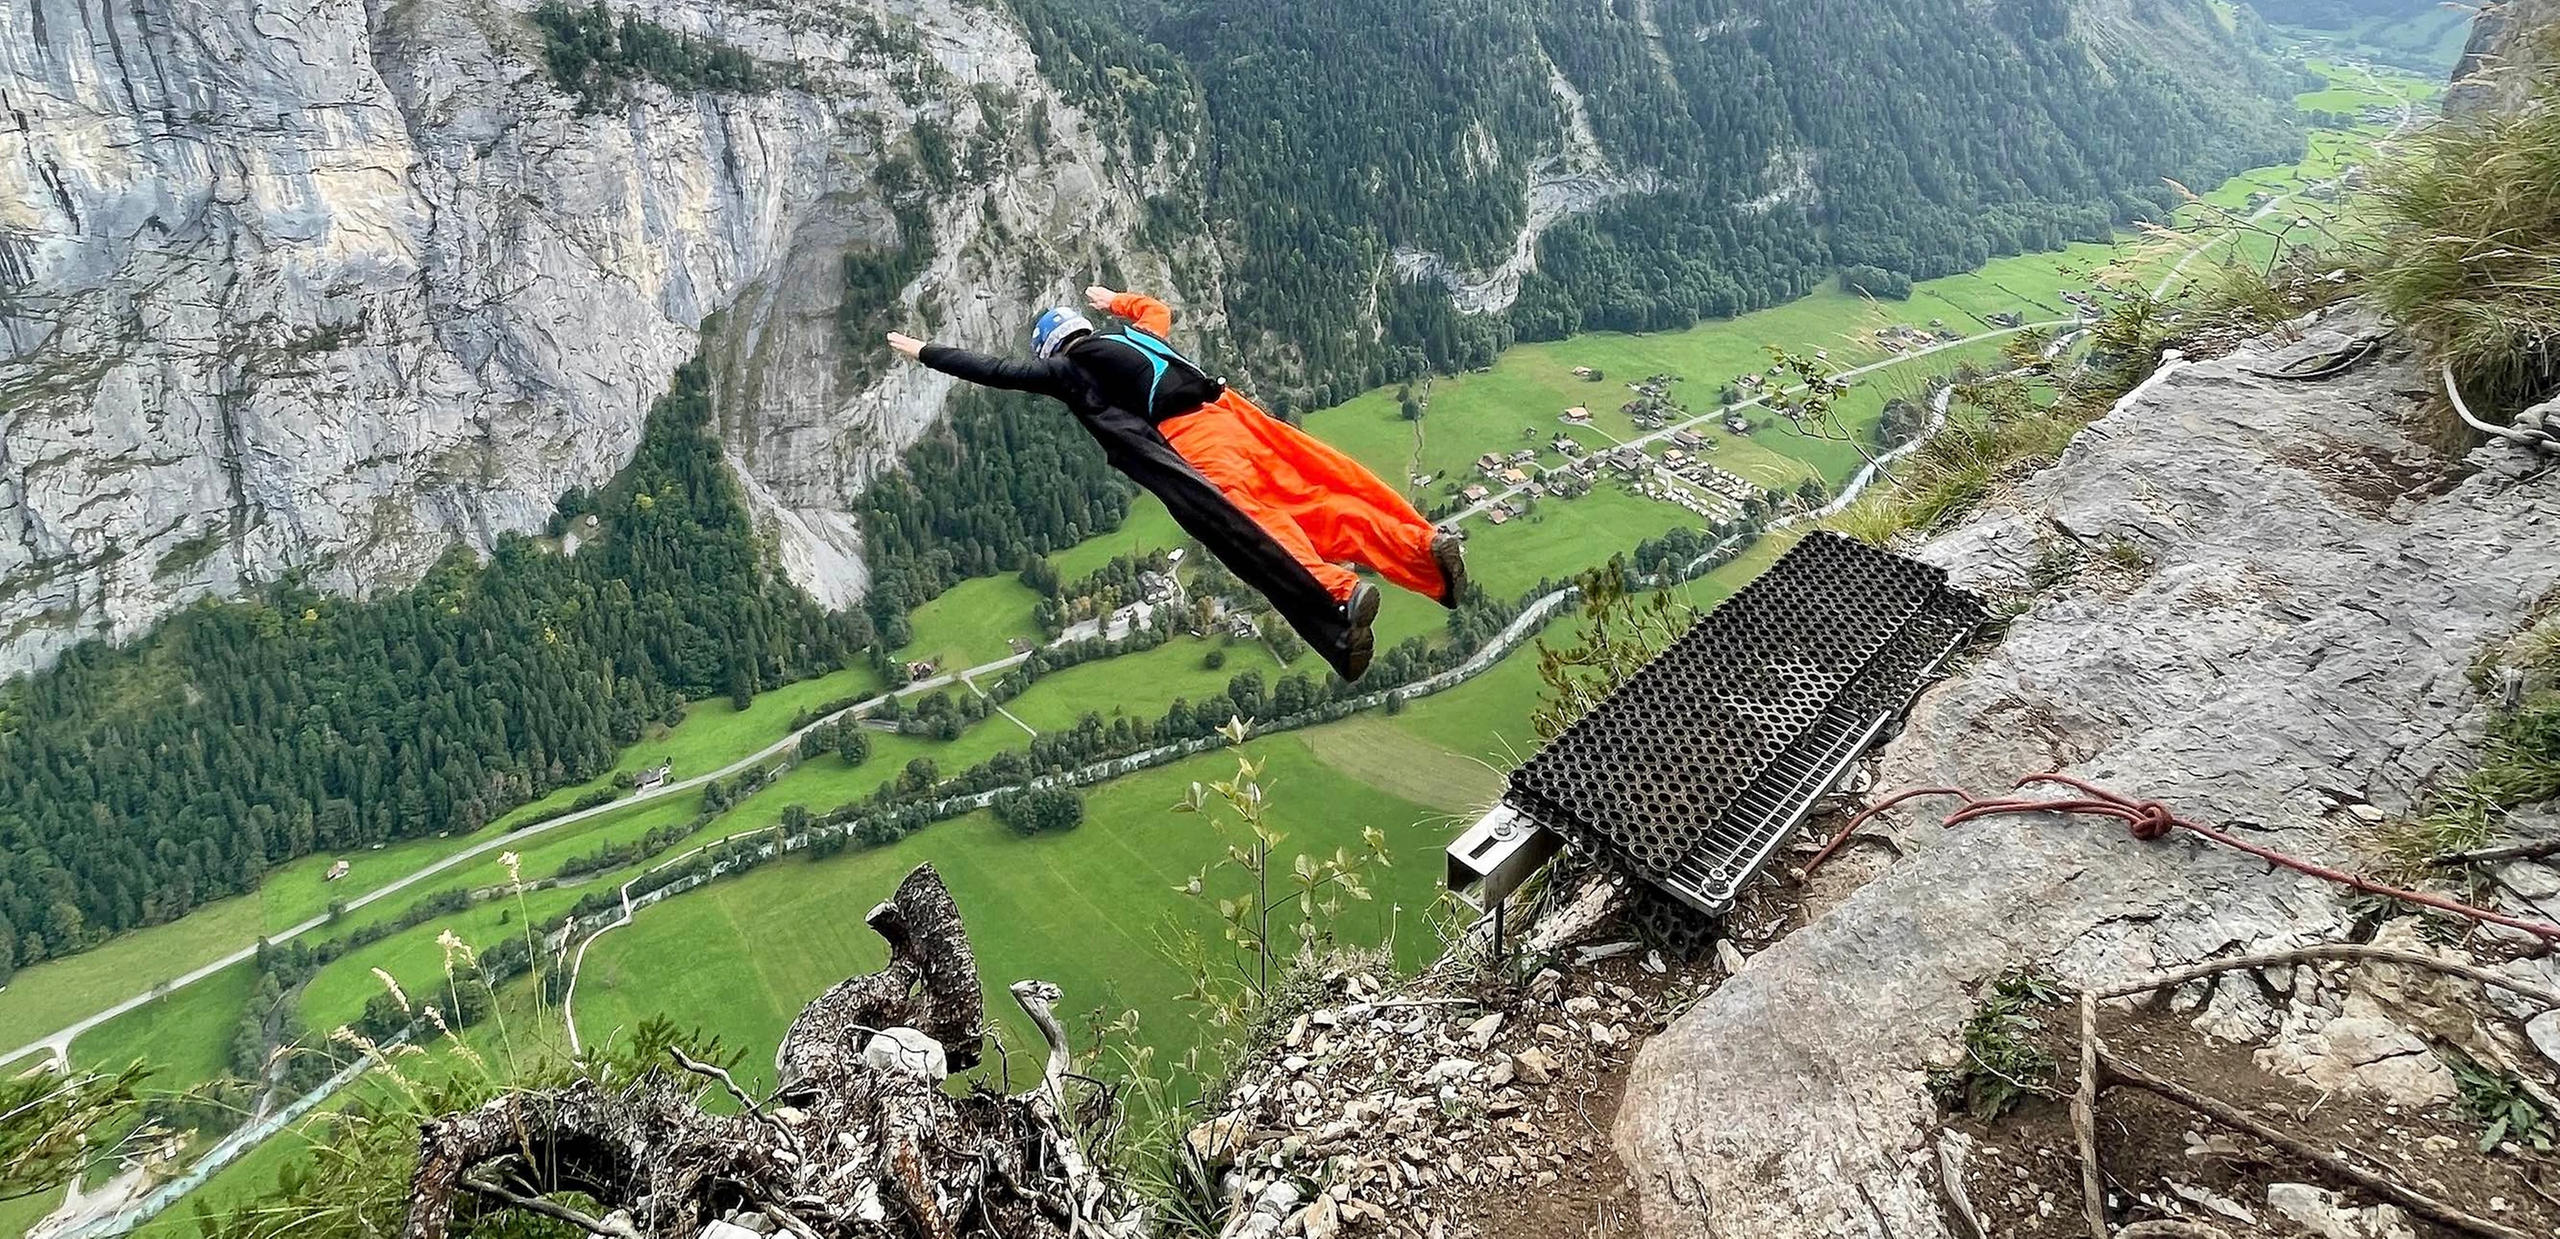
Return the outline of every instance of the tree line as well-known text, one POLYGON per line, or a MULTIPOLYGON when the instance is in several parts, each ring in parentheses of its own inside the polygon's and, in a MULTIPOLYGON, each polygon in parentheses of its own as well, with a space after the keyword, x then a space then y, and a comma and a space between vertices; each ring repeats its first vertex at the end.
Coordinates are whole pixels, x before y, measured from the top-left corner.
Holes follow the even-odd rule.
POLYGON ((0 968, 69 954, 118 931, 175 919, 211 900, 250 891, 269 868, 315 852, 353 852, 399 840, 475 830, 532 798, 603 775, 648 726, 679 721, 687 699, 743 695, 841 667, 873 639, 863 613, 829 615, 781 577, 760 544, 710 428, 707 374, 688 363, 649 413, 635 457, 605 488, 566 496, 556 527, 583 543, 573 556, 546 538, 502 537, 485 564, 456 547, 414 587, 363 601, 326 595, 291 580, 245 601, 199 603, 132 644, 84 643, 49 669, 0 687, 0 968))

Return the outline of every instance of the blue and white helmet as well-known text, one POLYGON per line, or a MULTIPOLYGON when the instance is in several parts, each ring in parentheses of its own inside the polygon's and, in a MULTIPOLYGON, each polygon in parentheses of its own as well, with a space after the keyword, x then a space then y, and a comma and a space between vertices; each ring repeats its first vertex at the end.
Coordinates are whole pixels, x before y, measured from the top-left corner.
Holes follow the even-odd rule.
POLYGON ((1082 314, 1071 307, 1056 307, 1043 312, 1035 322, 1032 333, 1032 346, 1035 355, 1041 358, 1053 357, 1076 337, 1093 331, 1092 323, 1082 314))

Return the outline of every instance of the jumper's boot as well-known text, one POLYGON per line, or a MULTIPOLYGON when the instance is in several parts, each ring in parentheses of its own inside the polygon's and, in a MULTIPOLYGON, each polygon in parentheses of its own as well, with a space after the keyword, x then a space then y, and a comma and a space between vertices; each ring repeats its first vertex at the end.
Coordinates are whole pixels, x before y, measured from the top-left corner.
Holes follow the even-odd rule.
POLYGON ((1435 533, 1429 549, 1445 585, 1439 600, 1444 607, 1454 610, 1466 600, 1469 584, 1463 553, 1463 535, 1453 528, 1442 528, 1435 533))
POLYGON ((1347 683, 1361 678, 1369 667, 1374 654, 1373 624, 1381 603, 1381 591, 1372 583, 1361 581, 1356 583, 1350 596, 1343 604, 1343 616, 1348 627, 1342 656, 1334 665, 1347 683))

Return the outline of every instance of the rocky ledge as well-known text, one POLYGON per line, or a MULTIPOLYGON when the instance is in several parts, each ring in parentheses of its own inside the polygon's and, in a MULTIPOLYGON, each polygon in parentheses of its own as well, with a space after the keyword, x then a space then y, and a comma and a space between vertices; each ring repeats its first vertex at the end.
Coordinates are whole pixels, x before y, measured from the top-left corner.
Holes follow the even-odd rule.
MULTIPOLYGON (((1781 874, 1769 905, 1736 920, 1708 963, 1568 949, 1523 989, 1460 979, 1454 963, 1389 996, 1355 975, 1242 1074, 1223 1115, 1193 1132, 1194 1147, 1228 1172, 1236 1236, 1605 1234, 1918 1238, 1973 1233, 1950 1212, 1946 1154, 2003 1178, 1979 1203, 2011 1235, 2077 1225, 2076 1163, 2068 1136, 1978 1139, 1949 1124, 1929 1088, 1992 977, 2033 964, 2066 989, 2115 983, 2190 961, 2348 938, 2358 916, 2347 892, 2187 838, 2139 842, 2115 824, 2032 814, 1944 829, 1920 800, 1802 884, 1781 874)), ((2314 861, 2352 867, 2369 832, 2467 762, 2489 710, 2468 678, 2471 662, 2560 588, 2560 484, 2530 456, 2494 445, 2463 457, 2441 454, 2416 360, 2371 317, 2349 308, 2212 361, 2177 366, 2088 428, 2053 467, 2014 481, 1968 522, 1917 551, 2016 611, 2003 633, 1932 689, 1854 787, 1948 784, 1998 792, 2026 773, 2069 771, 2314 861), (2292 359, 2378 341, 2352 369, 2317 383, 2263 378, 2292 359)), ((2339 1123, 2435 1108, 2434 1125, 2394 1132, 2431 1152, 2470 1147, 2442 1113, 2453 1090, 2438 1045, 2506 1062, 2533 1053, 2472 986, 2457 996, 2373 965, 2247 971, 2111 1010, 2134 1049, 2230 1065, 2264 1096, 2296 1087, 2369 1099, 2339 1123)), ((2183 1188, 2273 1219, 2316 1215, 2395 1234, 2389 1210, 2288 1179, 2269 1185, 2156 1183, 2115 1196, 2116 1208, 2215 1220, 2183 1188)), ((2490 961, 2549 987, 2560 970, 2512 941, 2484 940, 2490 961)), ((2560 892, 2560 874, 2533 866, 2505 875, 2516 899, 2560 892)))
MULTIPOLYGON (((2560 481, 2519 450, 2495 445, 2458 460, 2437 454, 2425 372, 2371 316, 2349 309, 2162 377, 2085 430, 2058 461, 1922 552, 1965 584, 2026 601, 2001 641, 1925 696, 1880 760, 1880 786, 1935 784, 2004 791, 2020 775, 2065 770, 2319 862, 2351 866, 2370 822, 2407 810, 2432 781, 2465 762, 2488 711, 2465 674, 2476 653, 2514 628, 2560 581, 2560 481), (2261 378, 2294 358, 2382 340, 2363 364, 2319 383, 2261 378)), ((2163 966, 2347 936, 2350 892, 2184 837, 2141 843, 2116 825, 2050 816, 1997 818, 1949 830, 1919 811, 1808 890, 1811 918, 1640 1049, 1613 1134, 1638 1190, 1648 1236, 1950 1235, 1927 1146, 1940 1120, 1925 1071, 1948 1058, 1980 984, 2008 966, 2046 964, 2071 986, 2116 982, 2163 966)))

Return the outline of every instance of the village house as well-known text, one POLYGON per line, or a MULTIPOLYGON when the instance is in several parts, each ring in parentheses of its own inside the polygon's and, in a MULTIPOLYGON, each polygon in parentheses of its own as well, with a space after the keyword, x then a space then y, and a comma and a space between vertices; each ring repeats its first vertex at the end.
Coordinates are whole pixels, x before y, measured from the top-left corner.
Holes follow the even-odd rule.
POLYGON ((1238 640, 1255 640, 1260 638, 1259 626, 1253 614, 1247 611, 1239 610, 1228 613, 1226 619, 1227 627, 1230 635, 1238 640))
POLYGON ((1499 475, 1500 480, 1508 485, 1517 486, 1529 481, 1528 476, 1522 469, 1513 467, 1503 469, 1499 475))
POLYGON ((1499 526, 1507 523, 1511 516, 1509 509, 1504 506, 1498 505, 1487 512, 1487 519, 1491 524, 1499 526))
POLYGON ((1701 449, 1706 445, 1706 441, 1693 431, 1682 429, 1673 432, 1669 437, 1671 442, 1681 447, 1692 451, 1701 449))
POLYGON ((1577 366, 1572 368, 1571 373, 1573 377, 1589 381, 1598 378, 1600 372, 1588 366, 1577 366))
POLYGON ((1569 425, 1589 425, 1593 417, 1586 406, 1574 406, 1566 409, 1560 416, 1559 420, 1569 425))
POLYGON ((1749 425, 1746 419, 1737 413, 1728 416, 1724 422, 1725 428, 1731 433, 1738 435, 1747 434, 1749 430, 1749 425))
POLYGON ((913 661, 908 663, 906 669, 908 680, 913 681, 929 678, 938 672, 939 659, 913 661))
POLYGON ((661 786, 667 783, 671 776, 672 766, 671 759, 663 759, 657 766, 645 768, 637 773, 634 786, 636 791, 647 791, 661 786))
POLYGON ((1532 499, 1543 497, 1548 493, 1546 487, 1538 481, 1532 481, 1523 486, 1523 493, 1532 499))
POLYGON ((1564 435, 1558 435, 1550 444, 1551 449, 1569 458, 1578 458, 1584 454, 1584 449, 1578 441, 1564 435))
POLYGON ((1480 455, 1475 462, 1476 468, 1481 472, 1489 474, 1494 472, 1502 466, 1502 459, 1497 453, 1487 452, 1480 455))
POLYGON ((1663 461, 1676 471, 1688 460, 1687 453, 1679 449, 1675 448, 1664 451, 1663 461))
POLYGON ((1470 504, 1479 503, 1489 497, 1490 491, 1486 486, 1479 484, 1472 484, 1461 490, 1461 497, 1470 504))
POLYGON ((350 869, 350 862, 344 859, 338 859, 329 867, 324 876, 324 882, 335 882, 346 876, 350 869))

